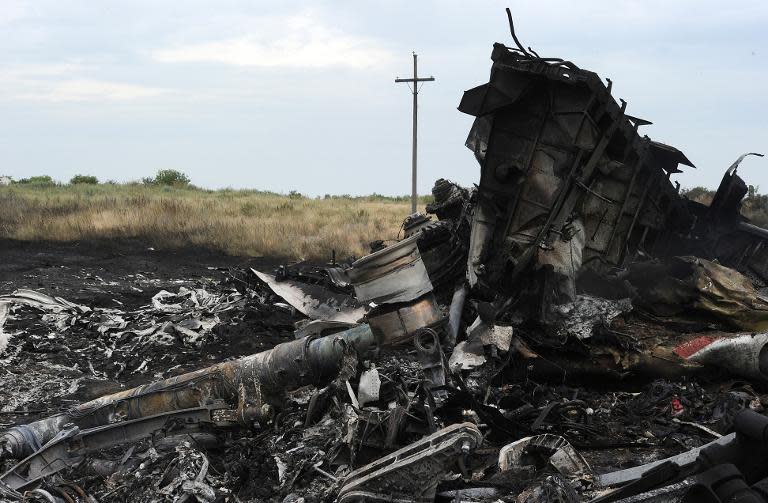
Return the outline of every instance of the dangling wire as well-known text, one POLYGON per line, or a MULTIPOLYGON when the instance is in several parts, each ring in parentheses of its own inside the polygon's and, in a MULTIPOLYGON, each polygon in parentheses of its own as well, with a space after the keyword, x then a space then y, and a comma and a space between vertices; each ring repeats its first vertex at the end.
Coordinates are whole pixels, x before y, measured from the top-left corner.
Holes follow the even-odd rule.
POLYGON ((526 56, 531 57, 531 54, 526 51, 517 37, 514 29, 514 25, 510 9, 506 7, 506 11, 509 23, 511 35, 517 46, 520 51, 526 56))
POLYGON ((578 66, 571 62, 558 58, 543 58, 529 46, 526 50, 522 45, 515 32, 513 20, 510 9, 506 7, 506 11, 509 23, 511 35, 520 53, 531 59, 541 61, 547 63, 554 63, 560 66, 564 66, 576 71, 579 70, 578 66))

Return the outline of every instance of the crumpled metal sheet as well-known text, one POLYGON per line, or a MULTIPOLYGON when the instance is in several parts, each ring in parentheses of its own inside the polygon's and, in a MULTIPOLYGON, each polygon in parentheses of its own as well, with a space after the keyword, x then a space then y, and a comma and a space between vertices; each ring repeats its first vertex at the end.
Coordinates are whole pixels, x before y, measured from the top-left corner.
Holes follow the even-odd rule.
POLYGON ((365 308, 359 305, 354 298, 348 295, 335 293, 321 286, 298 282, 288 279, 277 281, 273 275, 251 269, 251 271, 275 293, 300 312, 309 318, 352 323, 357 323, 365 314, 365 308))
POLYGON ((628 279, 637 290, 644 306, 658 316, 674 317, 680 315, 690 315, 691 309, 709 315, 735 327, 746 330, 764 331, 768 330, 768 299, 757 292, 749 279, 735 270, 705 259, 691 256, 684 256, 635 264, 630 267, 628 279))
POLYGON ((478 316, 472 324, 467 329, 467 338, 469 346, 482 352, 483 346, 493 346, 500 351, 508 352, 509 350, 513 335, 514 330, 512 326, 499 325, 485 322, 478 316))
POLYGON ((462 370, 471 370, 480 366, 486 362, 486 357, 482 352, 478 354, 470 349, 467 341, 462 341, 455 346, 448 363, 450 371, 455 372, 462 370))
POLYGON ((213 312, 219 312, 232 309, 243 296, 239 294, 235 294, 226 299, 222 299, 220 295, 213 294, 201 288, 191 289, 184 287, 180 287, 178 293, 171 293, 163 289, 152 297, 152 305, 157 311, 167 313, 179 313, 204 309, 213 312))
POLYGON ((595 326, 602 324, 609 325, 611 321, 621 314, 632 310, 632 304, 630 299, 611 300, 587 295, 578 295, 574 301, 563 304, 553 306, 553 309, 562 320, 557 329, 559 335, 565 337, 574 337, 580 341, 591 337, 595 326))
POLYGON ((467 328, 467 340, 459 343, 455 346, 448 363, 450 370, 454 372, 461 370, 469 370, 479 367, 486 362, 485 350, 486 346, 501 352, 508 352, 512 343, 514 332, 513 327, 483 322, 478 316, 473 323, 467 328))
MULTIPOLYGON (((0 296, 0 304, 5 305, 6 314, 2 318, 2 323, 4 323, 12 306, 27 306, 45 312, 43 320, 52 324, 60 331, 64 331, 80 317, 92 314, 92 309, 86 306, 73 303, 62 298, 51 296, 31 289, 18 289, 11 294, 0 296)), ((8 336, 0 336, 0 355, 8 344, 8 336)))
POLYGON ((505 446, 499 451, 499 467, 500 471, 515 470, 537 470, 537 457, 546 457, 548 463, 562 475, 570 479, 592 479, 592 471, 588 463, 573 447, 566 439, 557 435, 544 434, 522 438, 505 446))
POLYGON ((82 314, 86 314, 91 312, 91 308, 70 302, 63 298, 50 296, 33 290, 25 289, 18 289, 11 294, 0 296, 0 302, 26 305, 32 307, 45 311, 54 313, 67 312, 82 314))
MULTIPOLYGON (((151 306, 129 311, 111 308, 92 308, 32 290, 18 290, 9 295, 0 296, 0 355, 7 348, 12 334, 4 333, 2 326, 17 306, 24 306, 43 311, 41 322, 57 333, 64 333, 77 325, 84 325, 100 335, 97 342, 104 345, 104 354, 109 360, 114 352, 131 353, 141 346, 170 346, 181 340, 187 347, 200 347, 212 336, 214 327, 220 323, 219 313, 240 307, 246 302, 243 295, 235 291, 211 293, 202 288, 190 289, 182 286, 176 294, 163 290, 153 297, 151 306), (124 334, 131 334, 132 344, 125 344, 124 334)), ((131 372, 138 373, 145 372, 146 360, 131 372)))

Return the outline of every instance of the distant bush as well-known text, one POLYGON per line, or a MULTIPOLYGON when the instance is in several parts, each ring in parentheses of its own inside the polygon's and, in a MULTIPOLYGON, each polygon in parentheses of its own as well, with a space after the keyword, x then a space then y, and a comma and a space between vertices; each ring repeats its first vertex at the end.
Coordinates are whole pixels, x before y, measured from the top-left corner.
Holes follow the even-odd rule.
MULTIPOLYGON (((765 227, 768 226, 768 196, 759 194, 759 186, 749 185, 747 193, 741 204, 741 213, 756 225, 765 227)), ((715 195, 715 191, 701 187, 694 187, 689 189, 682 189, 681 194, 691 200, 707 205, 711 203, 715 195)))
POLYGON ((50 176, 46 175, 42 175, 40 176, 36 176, 25 178, 20 179, 14 183, 25 185, 50 186, 56 185, 56 183, 50 176))
POLYGON ((681 194, 686 197, 690 200, 698 202, 704 204, 709 204, 714 196, 714 191, 700 186, 690 188, 684 188, 681 190, 681 194))
POLYGON ((305 197, 299 192, 295 190, 291 190, 288 195, 290 199, 301 199, 305 197))
POLYGON ((177 170, 171 169, 167 169, 165 170, 159 170, 153 179, 148 177, 142 180, 144 184, 150 184, 166 186, 188 186, 191 180, 187 175, 177 170))
POLYGON ((96 185, 99 183, 96 176, 86 175, 76 175, 71 178, 69 183, 73 185, 77 184, 81 184, 96 185))
POLYGON ((755 224, 764 227, 768 226, 768 195, 763 195, 759 194, 759 187, 749 185, 747 195, 744 200, 742 206, 742 213, 750 219, 755 224))

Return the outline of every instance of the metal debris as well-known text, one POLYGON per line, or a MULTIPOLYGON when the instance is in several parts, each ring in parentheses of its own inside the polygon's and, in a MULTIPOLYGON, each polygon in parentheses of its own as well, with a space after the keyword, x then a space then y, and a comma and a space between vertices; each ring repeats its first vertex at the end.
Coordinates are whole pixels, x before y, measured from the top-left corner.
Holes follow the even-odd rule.
POLYGON ((304 315, 312 319, 356 323, 364 316, 365 310, 352 296, 341 293, 336 293, 318 285, 298 282, 290 279, 277 280, 275 276, 253 270, 254 274, 279 296, 304 315))

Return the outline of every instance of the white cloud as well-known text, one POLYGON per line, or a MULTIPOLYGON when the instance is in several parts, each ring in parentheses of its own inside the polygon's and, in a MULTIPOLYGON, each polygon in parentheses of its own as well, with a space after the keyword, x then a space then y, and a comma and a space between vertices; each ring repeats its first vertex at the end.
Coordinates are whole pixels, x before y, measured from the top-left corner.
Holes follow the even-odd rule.
POLYGON ((4 80, 13 79, 23 80, 26 79, 36 79, 42 77, 64 77, 87 69, 87 67, 77 63, 62 63, 40 64, 31 63, 9 66, 2 68, 2 75, 4 80))
POLYGON ((106 80, 80 77, 79 74, 87 73, 88 68, 80 64, 62 63, 58 64, 29 64, 0 68, 0 95, 4 101, 12 100, 59 102, 104 102, 125 101, 155 97, 168 93, 166 89, 106 80))
POLYGON ((33 93, 20 93, 17 98, 60 102, 125 101, 159 96, 168 92, 164 89, 108 81, 78 79, 74 80, 66 80, 52 83, 33 93))
POLYGON ((374 40, 345 33, 325 25, 312 14, 305 13, 297 16, 260 18, 253 23, 252 34, 245 35, 214 41, 181 45, 154 51, 151 57, 160 62, 213 62, 241 66, 282 67, 308 67, 312 68, 339 67, 365 68, 387 64, 393 60, 391 52, 374 40))
POLYGON ((28 10, 28 6, 19 0, 3 0, 3 5, 0 11, 0 25, 8 24, 17 20, 24 18, 28 10))

